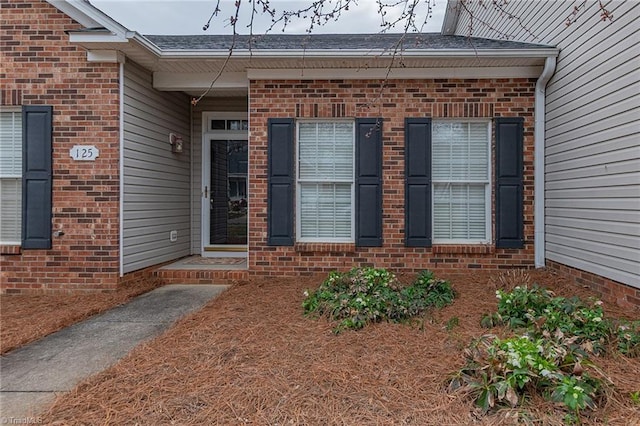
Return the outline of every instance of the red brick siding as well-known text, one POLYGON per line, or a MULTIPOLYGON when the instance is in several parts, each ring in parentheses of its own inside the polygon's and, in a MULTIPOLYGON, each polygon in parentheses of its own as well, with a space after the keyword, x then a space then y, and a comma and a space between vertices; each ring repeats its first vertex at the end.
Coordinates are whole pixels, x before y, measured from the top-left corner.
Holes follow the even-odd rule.
POLYGON ((554 261, 547 260, 546 264, 548 268, 555 270, 569 277, 573 278, 576 284, 588 287, 592 290, 599 294, 602 299, 625 308, 634 309, 640 312, 640 288, 635 288, 603 277, 595 274, 558 263, 554 261))
POLYGON ((53 238, 52 250, 21 250, 11 247, 0 248, 0 291, 7 292, 62 289, 69 290, 106 289, 116 287, 119 277, 119 65, 87 63, 85 50, 68 44, 68 35, 64 32, 82 27, 44 1, 2 0, 0 4, 1 22, 0 77, 1 81, 0 104, 5 105, 53 105, 53 230, 63 230, 64 236, 53 238), (96 162, 73 161, 69 155, 70 148, 75 144, 94 145, 101 151, 96 162))
POLYGON ((420 270, 428 268, 444 272, 477 268, 497 269, 516 267, 532 267, 534 262, 533 198, 534 132, 534 95, 535 79, 490 79, 482 80, 430 79, 426 80, 391 80, 382 91, 380 81, 353 81, 349 80, 313 81, 307 80, 277 81, 251 81, 249 98, 251 138, 250 169, 249 270, 254 275, 286 275, 309 274, 366 265, 396 269, 420 270), (480 246, 436 246, 432 248, 407 248, 404 244, 404 118, 425 116, 434 118, 521 117, 525 118, 524 157, 524 225, 525 247, 519 250, 480 246), (354 117, 383 117, 383 247, 359 248, 351 244, 297 244, 293 247, 270 247, 266 245, 267 166, 267 118, 309 118, 354 117))

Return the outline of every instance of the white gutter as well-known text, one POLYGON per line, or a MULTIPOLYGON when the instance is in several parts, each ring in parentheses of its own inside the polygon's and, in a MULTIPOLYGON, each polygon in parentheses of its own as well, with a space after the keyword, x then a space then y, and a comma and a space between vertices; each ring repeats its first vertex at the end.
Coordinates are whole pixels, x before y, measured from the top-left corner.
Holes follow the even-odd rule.
MULTIPOLYGON (((535 48, 533 49, 444 49, 422 50, 416 49, 395 51, 387 49, 289 49, 257 49, 253 50, 243 49, 235 49, 232 54, 234 59, 247 58, 297 58, 301 57, 312 58, 339 58, 386 57, 450 58, 455 57, 468 57, 475 58, 479 57, 498 58, 545 58, 549 56, 558 54, 558 48, 535 48)), ((212 59, 226 59, 229 55, 229 51, 225 49, 208 50, 200 49, 186 49, 182 50, 170 49, 160 50, 156 48, 154 52, 162 59, 180 59, 185 58, 212 59)), ((151 45, 147 43, 146 47, 151 49, 151 45)), ((79 38, 75 41, 81 42, 79 38)))
POLYGON ((119 140, 119 180, 120 184, 119 209, 119 267, 120 277, 124 276, 124 257, 123 253, 124 249, 124 222, 124 141, 124 80, 125 76, 124 71, 124 61, 119 64, 120 75, 119 88, 119 140))
POLYGON ((556 65, 556 57, 546 57, 544 68, 536 83, 535 94, 535 120, 534 143, 534 248, 535 264, 536 268, 541 268, 545 266, 545 118, 546 86, 555 71, 556 65))
POLYGON ((193 113, 194 107, 193 103, 189 102, 189 131, 190 171, 190 214, 189 237, 189 252, 191 255, 200 254, 194 252, 193 243, 193 230, 195 219, 195 213, 194 209, 195 199, 195 170, 194 163, 195 159, 194 148, 194 144, 193 119, 194 115, 193 113))

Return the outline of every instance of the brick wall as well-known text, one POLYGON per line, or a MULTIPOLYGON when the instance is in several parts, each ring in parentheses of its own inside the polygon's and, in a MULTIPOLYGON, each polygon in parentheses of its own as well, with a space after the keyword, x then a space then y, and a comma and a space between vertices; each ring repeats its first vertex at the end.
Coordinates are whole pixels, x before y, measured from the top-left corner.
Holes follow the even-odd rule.
POLYGON ((18 247, 0 247, 0 291, 9 293, 33 290, 78 289, 89 290, 114 288, 118 284, 119 266, 118 256, 119 208, 119 64, 87 64, 85 50, 67 44, 68 36, 65 31, 82 27, 44 1, 1 0, 0 5, 1 22, 0 83, 0 104, 7 106, 36 105, 53 105, 53 230, 63 230, 64 236, 53 238, 52 250, 22 250, 18 247), (100 150, 100 155, 95 162, 73 161, 69 155, 70 148, 75 144, 94 145, 100 150))
POLYGON ((444 272, 466 269, 496 269, 516 267, 532 267, 534 263, 533 196, 534 96, 535 79, 496 79, 478 80, 430 79, 426 80, 391 80, 382 89, 380 81, 356 81, 348 80, 314 81, 306 80, 284 81, 251 81, 249 98, 251 138, 250 167, 249 270, 254 275, 287 275, 308 274, 368 265, 394 269, 405 268, 409 270, 433 269, 444 272), (492 246, 435 246, 431 248, 409 248, 404 246, 404 118, 425 116, 435 118, 471 118, 524 117, 524 225, 525 247, 521 249, 497 249, 492 246), (383 117, 383 247, 359 248, 351 244, 297 244, 293 247, 270 247, 266 245, 267 187, 267 118, 383 117))
POLYGON ((552 261, 547 260, 545 265, 549 268, 557 271, 573 279, 577 285, 588 287, 599 295, 604 300, 622 307, 638 311, 640 312, 640 289, 632 287, 592 273, 578 269, 552 261))

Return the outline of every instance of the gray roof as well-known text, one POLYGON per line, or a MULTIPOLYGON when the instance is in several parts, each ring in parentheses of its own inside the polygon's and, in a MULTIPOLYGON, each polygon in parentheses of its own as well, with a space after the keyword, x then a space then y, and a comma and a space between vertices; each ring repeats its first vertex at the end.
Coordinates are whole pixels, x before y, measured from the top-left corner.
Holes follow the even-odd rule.
MULTIPOLYGON (((496 49, 544 49, 552 47, 547 45, 459 36, 436 33, 379 34, 324 34, 302 35, 269 34, 265 35, 240 35, 236 36, 234 49, 271 50, 353 50, 357 49, 374 50, 394 50, 397 45, 400 50, 442 50, 471 49, 475 50, 496 49)), ((163 50, 228 50, 233 42, 233 35, 144 35, 147 39, 163 50)))

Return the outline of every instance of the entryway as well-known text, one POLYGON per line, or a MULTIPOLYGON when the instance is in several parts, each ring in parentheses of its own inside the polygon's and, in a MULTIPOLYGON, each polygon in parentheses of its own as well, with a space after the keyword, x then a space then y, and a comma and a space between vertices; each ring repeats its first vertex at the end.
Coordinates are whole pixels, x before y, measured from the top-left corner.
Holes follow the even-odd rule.
POLYGON ((191 284, 232 284, 240 282, 246 282, 249 278, 246 253, 237 253, 236 256, 215 256, 205 257, 196 255, 183 258, 158 268, 153 271, 153 275, 162 280, 163 283, 168 284, 186 283, 191 284))
POLYGON ((202 257, 246 257, 247 249, 248 205, 248 122, 246 114, 232 113, 203 113, 202 164, 202 257))

